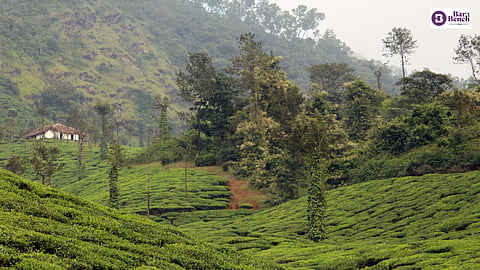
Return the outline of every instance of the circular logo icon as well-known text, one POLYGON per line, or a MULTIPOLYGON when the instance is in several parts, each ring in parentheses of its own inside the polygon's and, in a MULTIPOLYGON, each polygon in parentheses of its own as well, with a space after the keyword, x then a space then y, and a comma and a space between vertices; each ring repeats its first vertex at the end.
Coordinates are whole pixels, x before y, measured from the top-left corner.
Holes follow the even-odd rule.
POLYGON ((437 26, 441 26, 445 24, 447 20, 447 18, 446 14, 442 11, 437 11, 433 13, 431 19, 433 24, 437 26))

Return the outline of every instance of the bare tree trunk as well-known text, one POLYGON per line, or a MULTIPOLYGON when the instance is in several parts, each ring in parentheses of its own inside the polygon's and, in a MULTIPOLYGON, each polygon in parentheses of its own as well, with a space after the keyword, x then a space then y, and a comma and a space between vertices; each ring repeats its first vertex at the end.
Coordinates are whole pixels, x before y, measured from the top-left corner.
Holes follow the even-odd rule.
POLYGON ((147 196, 147 217, 150 217, 150 175, 147 171, 148 179, 147 196))
POLYGON ((188 199, 187 186, 187 159, 185 156, 185 199, 186 203, 188 199))

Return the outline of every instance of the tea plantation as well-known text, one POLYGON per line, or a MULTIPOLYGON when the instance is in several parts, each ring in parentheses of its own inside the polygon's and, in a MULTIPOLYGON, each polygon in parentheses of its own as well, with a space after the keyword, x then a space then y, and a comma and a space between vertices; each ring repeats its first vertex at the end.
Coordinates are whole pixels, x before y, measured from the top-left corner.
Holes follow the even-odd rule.
POLYGON ((82 199, 59 190, 48 188, 19 177, 4 170, 0 170, 0 268, 21 269, 278 269, 278 268, 227 248, 222 248, 202 242, 177 230, 168 228, 140 216, 127 214, 82 199))
MULTIPOLYGON (((151 187, 150 193, 151 209, 151 214, 160 214, 173 211, 186 211, 216 209, 224 209, 229 207, 231 194, 227 186, 227 180, 211 173, 201 171, 187 170, 187 194, 185 194, 185 172, 184 168, 166 169, 158 162, 144 165, 128 165, 120 169, 118 182, 119 194, 119 209, 146 215, 147 203, 148 177, 150 177, 151 187)), ((58 145, 61 149, 60 156, 58 162, 64 167, 61 171, 54 174, 52 180, 52 186, 93 201, 108 205, 108 162, 100 160, 100 148, 89 144, 85 148, 85 178, 78 180, 78 167, 77 163, 78 143, 53 140, 45 140, 41 142, 48 145, 58 145)), ((22 156, 31 157, 34 141, 20 141, 15 143, 0 144, 0 167, 4 166, 12 153, 22 156)), ((134 155, 140 148, 123 147, 125 160, 134 155)), ((30 167, 22 176, 35 181, 41 180, 30 167)))
POLYGON ((480 171, 461 174, 430 175, 373 181, 328 191, 327 239, 319 243, 308 241, 306 235, 306 198, 288 202, 276 207, 255 212, 251 211, 202 211, 189 216, 178 213, 164 214, 164 219, 177 225, 183 231, 194 234, 210 242, 224 246, 228 246, 293 269, 478 269, 480 265, 480 171))
MULTIPOLYGON (((308 240, 306 234, 306 197, 291 201, 278 206, 257 211, 245 209, 227 210, 230 194, 224 178, 205 171, 188 169, 188 189, 185 201, 184 168, 166 168, 157 163, 127 166, 121 169, 119 181, 121 213, 54 189, 44 187, 2 171, 0 238, 0 265, 8 267, 44 269, 65 268, 90 269, 153 267, 164 269, 244 269, 268 269, 274 267, 252 258, 277 264, 287 269, 477 269, 480 263, 480 171, 457 174, 438 174, 370 181, 328 191, 327 239, 319 243, 308 240), (138 216, 124 215, 124 212, 145 214, 148 175, 151 181, 152 218, 156 223, 138 216), (196 236, 214 246, 209 246, 184 234, 196 236)), ((53 177, 53 186, 98 203, 107 204, 108 197, 107 163, 98 158, 99 148, 89 147, 86 152, 87 170, 85 179, 77 179, 75 157, 78 145, 73 143, 47 142, 61 144, 64 169, 53 177)), ((18 143, 0 146, 0 163, 5 162, 12 151, 28 153, 31 144, 18 143)), ((24 176, 38 181, 31 168, 24 176)), ((127 156, 135 154, 136 148, 125 148, 127 156)))

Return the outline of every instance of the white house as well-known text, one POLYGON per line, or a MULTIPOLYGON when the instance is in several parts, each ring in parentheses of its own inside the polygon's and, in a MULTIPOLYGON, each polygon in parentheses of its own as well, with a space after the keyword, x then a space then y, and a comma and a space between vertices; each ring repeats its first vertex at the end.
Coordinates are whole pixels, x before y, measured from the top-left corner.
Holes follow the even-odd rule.
POLYGON ((53 124, 55 125, 50 125, 39 128, 32 131, 24 136, 22 138, 29 139, 58 139, 72 141, 78 141, 80 132, 70 127, 60 124, 53 124))

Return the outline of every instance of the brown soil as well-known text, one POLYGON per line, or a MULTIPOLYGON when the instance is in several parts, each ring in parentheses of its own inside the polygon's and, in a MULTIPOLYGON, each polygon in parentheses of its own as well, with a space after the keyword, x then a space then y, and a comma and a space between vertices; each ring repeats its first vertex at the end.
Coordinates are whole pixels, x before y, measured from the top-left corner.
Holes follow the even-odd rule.
MULTIPOLYGON (((239 179, 235 178, 232 174, 223 171, 219 166, 197 167, 192 163, 187 164, 188 169, 207 171, 215 174, 225 178, 228 180, 228 185, 231 190, 232 194, 230 206, 230 209, 239 209, 241 203, 251 204, 255 210, 261 208, 261 203, 264 199, 265 195, 260 192, 252 190, 248 185, 246 181, 239 179)), ((176 163, 165 166, 167 168, 182 168, 186 165, 183 163, 176 163)))
POLYGON ((260 208, 261 204, 260 203, 263 196, 260 192, 256 192, 249 189, 248 184, 244 181, 235 179, 231 178, 233 179, 229 179, 229 183, 228 185, 232 192, 231 203, 231 209, 240 209, 240 204, 245 203, 251 204, 255 210, 260 208))

